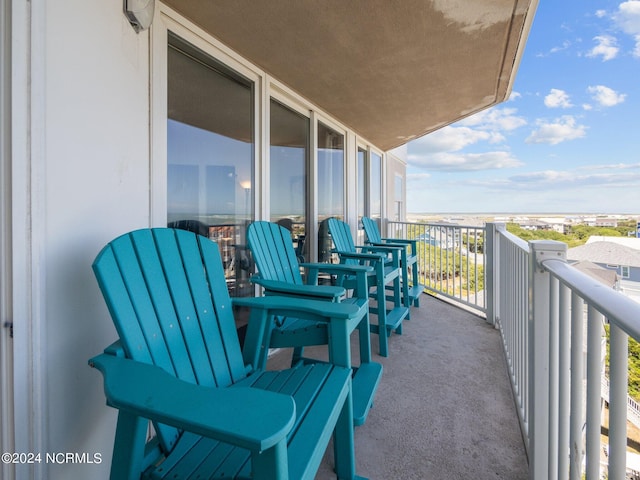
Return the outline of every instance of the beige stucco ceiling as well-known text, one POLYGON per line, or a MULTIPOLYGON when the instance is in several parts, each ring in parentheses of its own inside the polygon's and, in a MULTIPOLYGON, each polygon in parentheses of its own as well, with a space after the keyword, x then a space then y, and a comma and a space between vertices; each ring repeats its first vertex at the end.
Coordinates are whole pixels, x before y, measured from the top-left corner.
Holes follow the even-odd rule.
POLYGON ((538 0, 235 0, 231 1, 165 0, 167 4, 237 52, 384 150, 398 146, 508 98, 538 0))

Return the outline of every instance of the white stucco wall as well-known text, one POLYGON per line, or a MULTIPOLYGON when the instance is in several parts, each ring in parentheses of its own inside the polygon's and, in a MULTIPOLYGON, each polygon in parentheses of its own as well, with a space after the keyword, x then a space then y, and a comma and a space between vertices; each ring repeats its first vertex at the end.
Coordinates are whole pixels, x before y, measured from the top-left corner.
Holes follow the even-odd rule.
MULTIPOLYGON (((131 229, 149 226, 150 153, 149 146, 149 32, 136 34, 125 19, 120 1, 58 0, 54 2, 32 1, 33 43, 30 52, 34 75, 31 97, 31 174, 27 181, 31 186, 32 243, 33 277, 31 286, 34 310, 30 319, 35 346, 33 379, 21 378, 15 382, 32 382, 35 408, 31 415, 42 418, 41 426, 16 425, 16 430, 29 429, 33 431, 16 433, 18 437, 32 437, 43 454, 61 452, 101 454, 102 464, 46 464, 36 467, 37 476, 49 479, 107 478, 115 427, 115 411, 105 406, 101 374, 87 366, 87 361, 115 339, 116 335, 91 270, 91 263, 102 246, 114 237, 131 229)), ((30 389, 17 386, 17 409, 24 414, 21 393, 30 389)))

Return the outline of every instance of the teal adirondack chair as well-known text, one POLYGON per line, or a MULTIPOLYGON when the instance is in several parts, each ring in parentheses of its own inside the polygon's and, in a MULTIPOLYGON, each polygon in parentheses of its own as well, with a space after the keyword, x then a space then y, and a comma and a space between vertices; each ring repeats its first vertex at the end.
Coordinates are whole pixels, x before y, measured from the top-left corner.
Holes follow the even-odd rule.
MULTIPOLYGON (((367 266, 358 266, 334 265, 323 263, 299 263, 292 242, 290 231, 284 227, 277 224, 264 221, 259 221, 251 223, 247 230, 248 244, 258 271, 251 279, 263 287, 266 295, 283 295, 356 305, 362 317, 358 325, 359 337, 360 365, 353 369, 353 389, 354 419, 355 425, 363 425, 373 402, 382 373, 382 365, 371 360, 370 332, 369 324, 367 276, 373 269, 367 266), (344 287, 318 284, 319 273, 356 277, 356 287, 352 297, 346 299, 344 287), (302 266, 307 272, 307 283, 304 284, 300 270, 302 266)), ((315 345, 327 345, 330 341, 328 324, 325 320, 320 322, 292 317, 279 317, 271 324, 272 330, 268 336, 270 348, 293 348, 292 366, 298 363, 312 363, 318 361, 303 356, 304 347, 315 345)), ((264 348, 259 365, 264 368, 266 361, 267 348, 264 348)), ((252 336, 252 332, 248 331, 247 335, 252 336)))
POLYGON ((424 292, 425 286, 419 283, 419 275, 417 263, 417 240, 404 239, 382 238, 377 223, 372 219, 368 217, 363 217, 362 222, 367 239, 367 243, 371 245, 378 246, 398 245, 405 247, 401 251, 401 258, 400 262, 402 270, 403 293, 409 300, 409 305, 413 304, 414 306, 419 307, 419 297, 424 292), (409 272, 411 272, 411 281, 409 281, 409 272))
POLYGON ((358 306, 276 297, 230 299, 225 282, 218 246, 206 238, 187 231, 168 229, 145 229, 126 234, 109 243, 96 258, 93 268, 119 336, 119 341, 88 362, 103 373, 107 404, 119 410, 110 479, 194 479, 209 478, 274 480, 279 479, 313 479, 333 432, 336 475, 340 479, 356 479, 355 472, 348 329, 357 324, 358 306), (282 371, 262 371, 252 364, 261 345, 246 345, 241 352, 232 311, 233 304, 251 308, 250 323, 269 324, 272 316, 281 314, 326 320, 334 340, 329 352, 332 363, 307 365, 282 371), (154 422, 155 437, 148 441, 148 421, 154 422))
POLYGON ((348 265, 370 265, 375 269, 370 276, 368 286, 374 289, 369 295, 376 299, 376 307, 370 307, 370 312, 376 314, 378 319, 378 325, 371 325, 371 331, 378 334, 380 355, 388 356, 388 338, 394 330, 398 334, 402 334, 402 323, 409 313, 409 307, 403 304, 401 290, 400 247, 387 246, 383 247, 371 246, 355 246, 349 225, 335 218, 329 218, 328 226, 336 251, 340 258, 340 263, 348 265), (386 286, 390 287, 391 295, 387 297, 386 286), (386 304, 388 299, 391 305, 386 304))

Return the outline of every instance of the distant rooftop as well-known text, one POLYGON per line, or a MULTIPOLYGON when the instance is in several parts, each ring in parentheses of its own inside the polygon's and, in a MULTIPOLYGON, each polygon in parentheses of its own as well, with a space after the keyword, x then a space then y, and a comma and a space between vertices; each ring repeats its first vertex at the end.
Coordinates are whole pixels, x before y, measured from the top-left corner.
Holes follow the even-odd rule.
POLYGON ((573 266, 584 273, 604 284, 612 288, 614 288, 618 282, 618 276, 616 271, 607 269, 586 260, 576 262, 573 266))
POLYGON ((592 236, 588 239, 587 244, 590 244, 596 242, 610 242, 640 251, 640 238, 630 237, 601 236, 592 236))
POLYGON ((636 249, 610 241, 594 241, 581 246, 569 249, 567 253, 568 260, 573 261, 590 261, 595 263, 613 265, 623 265, 636 267, 640 267, 640 250, 636 249))

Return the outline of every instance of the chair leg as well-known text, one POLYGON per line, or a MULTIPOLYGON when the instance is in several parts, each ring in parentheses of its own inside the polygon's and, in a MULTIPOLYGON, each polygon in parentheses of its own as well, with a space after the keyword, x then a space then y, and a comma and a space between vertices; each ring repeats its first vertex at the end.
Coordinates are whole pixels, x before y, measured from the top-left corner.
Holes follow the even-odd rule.
MULTIPOLYGON (((401 298, 401 280, 400 275, 393 280, 394 288, 394 307, 401 307, 404 303, 401 298)), ((395 331, 398 335, 402 334, 402 323, 400 323, 395 331)), ((407 312, 407 316, 405 318, 409 318, 409 312, 407 312)), ((408 300, 408 296, 403 298, 408 300)), ((389 331, 389 336, 391 333, 389 331)))
POLYGON ((334 449, 335 471, 339 480, 353 480, 357 478, 355 474, 355 446, 353 426, 353 414, 352 397, 353 393, 350 391, 344 404, 336 425, 334 433, 334 449))
MULTIPOLYGON (((413 285, 416 286, 420 284, 419 281, 419 272, 417 267, 417 263, 414 263, 412 270, 413 285)), ((420 296, 416 296, 413 303, 415 307, 419 307, 420 306, 419 297, 420 296)))
POLYGON ((303 362, 303 357, 304 347, 295 347, 293 351, 291 366, 291 367, 295 367, 298 365, 302 362, 303 362))
POLYGON ((388 335, 386 321, 386 317, 387 313, 386 308, 386 295, 384 281, 379 279, 384 276, 382 274, 378 274, 376 284, 377 307, 378 327, 379 349, 379 354, 384 357, 388 357, 388 335))
MULTIPOLYGON (((402 295, 403 305, 408 309, 411 305, 411 301, 409 295, 408 267, 406 248, 402 253, 401 266, 402 280, 401 284, 402 290, 402 295)), ((410 309, 405 319, 410 320, 410 309)))
POLYGON ((110 480, 130 480, 139 479, 144 457, 145 441, 149 421, 141 417, 129 413, 123 410, 119 410, 118 416, 116 434, 110 476, 110 480))
POLYGON ((288 480, 289 476, 288 468, 286 439, 263 452, 252 452, 252 460, 253 478, 256 480, 266 480, 279 479, 288 480))
POLYGON ((359 343, 360 363, 362 364, 371 362, 371 351, 370 334, 370 330, 369 313, 367 312, 363 318, 358 326, 359 343))

